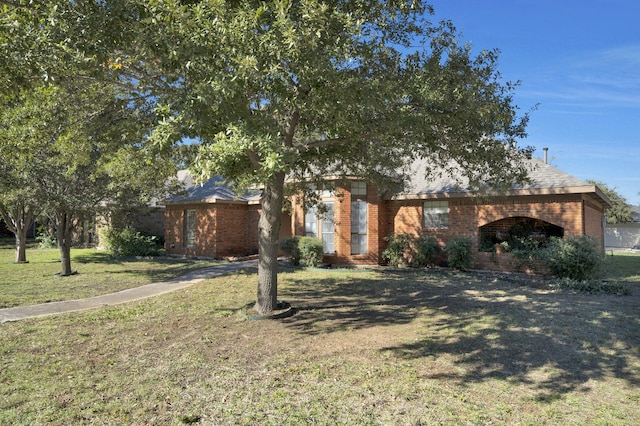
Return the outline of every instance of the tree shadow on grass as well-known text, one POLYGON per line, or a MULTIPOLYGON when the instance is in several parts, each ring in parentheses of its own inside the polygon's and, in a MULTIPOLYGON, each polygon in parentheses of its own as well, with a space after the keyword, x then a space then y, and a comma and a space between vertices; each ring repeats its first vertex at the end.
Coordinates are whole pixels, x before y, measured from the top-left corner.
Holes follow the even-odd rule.
POLYGON ((124 259, 116 258, 105 252, 101 251, 96 251, 90 254, 74 255, 72 250, 71 255, 72 261, 83 264, 90 263, 113 264, 119 264, 123 263, 124 259))
POLYGON ((435 359, 445 356, 453 368, 421 373, 424 378, 452 380, 462 384, 485 381, 496 378, 534 386, 540 392, 537 398, 544 402, 574 390, 587 391, 590 381, 612 376, 632 386, 640 386, 640 320, 637 315, 640 302, 639 297, 594 296, 548 291, 521 283, 511 275, 444 272, 406 273, 391 272, 368 278, 328 276, 313 282, 287 288, 288 300, 299 309, 299 314, 286 323, 306 334, 320 334, 378 326, 407 324, 417 338, 408 343, 394 342, 381 350, 405 359, 435 359))

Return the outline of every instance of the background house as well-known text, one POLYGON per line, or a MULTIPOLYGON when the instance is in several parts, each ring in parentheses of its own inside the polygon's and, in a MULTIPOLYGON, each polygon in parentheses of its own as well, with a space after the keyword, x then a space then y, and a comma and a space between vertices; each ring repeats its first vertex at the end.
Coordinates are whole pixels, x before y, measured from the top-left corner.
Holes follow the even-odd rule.
MULTIPOLYGON (((424 163, 416 162, 405 192, 381 195, 376 187, 355 179, 334 182, 334 191, 324 190, 318 192, 322 208, 304 208, 299 196, 293 198, 291 215, 283 214, 282 238, 292 235, 309 235, 322 239, 325 249, 324 262, 338 264, 375 264, 380 262, 386 245, 385 237, 395 233, 407 233, 415 235, 432 235, 443 245, 454 237, 463 236, 472 240, 475 264, 477 268, 512 270, 509 254, 497 255, 493 249, 494 245, 506 240, 514 233, 540 238, 588 235, 596 239, 604 250, 604 211, 609 205, 608 199, 598 188, 563 172, 541 160, 530 160, 532 184, 513 187, 505 193, 481 196, 465 189, 465 184, 446 177, 424 179, 424 163)), ((193 188, 186 197, 174 197, 166 200, 166 247, 168 253, 211 257, 257 253, 257 223, 259 215, 259 193, 251 193, 239 198, 218 178, 193 188)))
POLYGON ((634 220, 628 223, 610 224, 605 224, 605 247, 608 249, 627 249, 640 245, 640 206, 632 207, 632 212, 634 220))

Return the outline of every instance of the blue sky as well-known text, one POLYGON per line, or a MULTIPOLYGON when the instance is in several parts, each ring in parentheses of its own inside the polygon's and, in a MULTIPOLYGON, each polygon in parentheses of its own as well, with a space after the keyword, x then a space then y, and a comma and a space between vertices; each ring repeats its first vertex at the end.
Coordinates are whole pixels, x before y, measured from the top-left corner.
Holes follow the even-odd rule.
POLYGON ((538 105, 537 110, 532 111, 528 131, 529 136, 522 144, 537 147, 534 156, 543 158, 543 147, 549 147, 549 163, 581 179, 591 179, 603 182, 626 198, 630 204, 640 205, 640 78, 640 0, 431 0, 437 14, 432 19, 449 19, 462 33, 462 39, 472 44, 474 51, 497 48, 501 51, 498 67, 505 81, 522 81, 516 90, 515 103, 523 113, 538 105))

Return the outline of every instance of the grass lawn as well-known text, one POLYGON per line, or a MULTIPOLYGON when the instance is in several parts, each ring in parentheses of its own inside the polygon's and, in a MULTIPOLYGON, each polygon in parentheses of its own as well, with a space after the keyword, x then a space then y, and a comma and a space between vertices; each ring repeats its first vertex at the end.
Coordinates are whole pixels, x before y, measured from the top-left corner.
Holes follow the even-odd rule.
POLYGON ((462 273, 445 270, 368 272, 357 271, 285 269, 280 275, 279 295, 299 310, 294 316, 282 320, 250 321, 237 314, 240 309, 255 300, 256 280, 255 270, 205 281, 177 292, 113 308, 0 324, 0 424, 173 424, 234 425, 489 424, 631 425, 640 423, 640 256, 616 256, 609 259, 611 280, 626 282, 632 289, 632 296, 589 295, 550 290, 544 281, 516 274, 462 273))
POLYGON ((213 265, 214 261, 195 261, 165 257, 150 259, 114 259, 104 252, 93 249, 71 249, 72 267, 78 274, 67 277, 55 276, 61 270, 59 250, 55 249, 27 249, 27 264, 15 264, 15 251, 5 245, 0 250, 0 308, 29 305, 54 301, 82 298, 115 292, 153 282, 166 280, 183 274, 191 270, 213 265))

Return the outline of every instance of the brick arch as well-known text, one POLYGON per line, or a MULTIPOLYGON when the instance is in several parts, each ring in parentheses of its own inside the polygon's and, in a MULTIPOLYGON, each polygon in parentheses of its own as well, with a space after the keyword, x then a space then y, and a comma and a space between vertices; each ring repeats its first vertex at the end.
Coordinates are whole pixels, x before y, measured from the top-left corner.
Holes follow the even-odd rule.
POLYGON ((494 244, 509 240, 515 237, 533 237, 538 238, 542 241, 550 237, 563 237, 565 233, 565 228, 539 218, 524 216, 510 216, 487 223, 479 227, 480 246, 486 248, 494 244))
POLYGON ((490 215, 480 218, 478 223, 478 227, 480 228, 489 224, 497 222, 504 220, 521 218, 522 219, 539 220, 561 228, 565 228, 565 224, 560 217, 556 214, 545 214, 545 212, 539 212, 542 214, 532 215, 522 215, 514 214, 509 212, 505 212, 501 214, 496 212, 496 214, 490 215))

